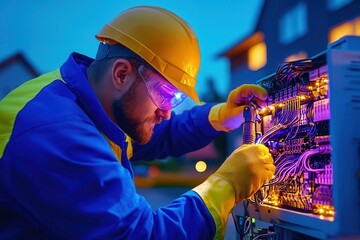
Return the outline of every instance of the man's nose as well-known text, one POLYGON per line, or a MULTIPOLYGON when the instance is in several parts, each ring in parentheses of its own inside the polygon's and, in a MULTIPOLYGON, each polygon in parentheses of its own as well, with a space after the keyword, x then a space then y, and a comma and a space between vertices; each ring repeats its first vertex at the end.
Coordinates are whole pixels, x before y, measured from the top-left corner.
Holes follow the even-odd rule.
POLYGON ((163 110, 158 108, 155 112, 157 116, 159 116, 163 119, 165 120, 169 120, 170 119, 172 110, 171 109, 169 110, 163 110))

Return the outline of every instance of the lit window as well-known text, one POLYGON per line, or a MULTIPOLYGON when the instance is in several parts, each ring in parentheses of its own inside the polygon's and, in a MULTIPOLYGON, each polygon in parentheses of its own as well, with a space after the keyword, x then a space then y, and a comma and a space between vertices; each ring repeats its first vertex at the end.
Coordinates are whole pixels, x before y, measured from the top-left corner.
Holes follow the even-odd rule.
POLYGON ((343 7, 353 1, 351 0, 327 0, 327 4, 328 8, 329 9, 333 11, 337 10, 343 7))
POLYGON ((354 20, 355 24, 355 35, 360 35, 360 17, 359 17, 354 20))
POLYGON ((333 42, 346 35, 360 35, 360 17, 358 17, 353 20, 345 22, 330 29, 329 34, 329 43, 333 42))
POLYGON ((280 42, 284 44, 288 44, 303 36, 307 33, 308 29, 307 14, 307 7, 305 3, 300 3, 295 6, 295 7, 284 14, 281 18, 279 24, 279 28, 280 28, 279 32, 280 36, 279 35, 280 42))
POLYGON ((267 52, 266 45, 264 42, 260 42, 262 43, 259 43, 250 48, 248 52, 248 68, 254 71, 259 69, 266 65, 267 61, 267 52))
POLYGON ((290 62, 299 60, 304 59, 308 58, 307 57, 307 53, 305 52, 298 52, 300 53, 293 54, 289 56, 285 59, 285 62, 290 62))

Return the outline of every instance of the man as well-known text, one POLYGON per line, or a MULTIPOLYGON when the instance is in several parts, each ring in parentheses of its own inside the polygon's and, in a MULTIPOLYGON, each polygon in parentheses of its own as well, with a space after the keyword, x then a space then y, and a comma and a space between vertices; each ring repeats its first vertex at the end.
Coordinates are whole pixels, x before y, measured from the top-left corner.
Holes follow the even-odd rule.
POLYGON ((275 170, 273 159, 264 145, 246 145, 234 151, 224 162, 220 168, 203 183, 181 196, 168 206, 152 211, 145 199, 137 194, 133 181, 133 174, 129 160, 162 158, 169 155, 176 156, 203 147, 216 137, 239 127, 241 123, 243 105, 247 104, 250 98, 262 105, 267 96, 265 89, 252 85, 244 85, 231 92, 226 103, 201 105, 178 115, 171 113, 171 109, 177 105, 187 96, 200 103, 194 87, 200 61, 197 39, 190 27, 181 18, 166 10, 154 7, 136 7, 123 12, 96 36, 101 41, 95 61, 74 52, 59 69, 27 82, 10 93, 0 103, 0 239, 210 239, 223 237, 228 215, 235 204, 249 197, 272 177, 275 170))

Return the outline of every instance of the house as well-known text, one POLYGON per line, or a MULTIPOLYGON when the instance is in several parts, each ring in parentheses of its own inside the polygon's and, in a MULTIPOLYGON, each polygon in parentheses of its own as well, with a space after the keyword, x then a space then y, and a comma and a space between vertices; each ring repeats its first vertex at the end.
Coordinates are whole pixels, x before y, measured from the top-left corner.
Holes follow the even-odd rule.
POLYGON ((24 82, 28 80, 38 76, 39 74, 31 64, 27 60, 22 53, 17 53, 1 62, 0 63, 0 100, 4 98, 9 92, 24 82))
MULTIPOLYGON (((253 83, 275 72, 278 66, 283 62, 308 58, 320 53, 326 49, 328 43, 333 42, 345 35, 360 35, 360 1, 354 0, 271 0, 264 0, 258 21, 252 33, 223 52, 221 56, 226 57, 230 63, 230 90, 244 83, 253 83)), ((237 132, 229 135, 228 142, 228 151, 230 152, 240 144, 239 133, 237 132)))

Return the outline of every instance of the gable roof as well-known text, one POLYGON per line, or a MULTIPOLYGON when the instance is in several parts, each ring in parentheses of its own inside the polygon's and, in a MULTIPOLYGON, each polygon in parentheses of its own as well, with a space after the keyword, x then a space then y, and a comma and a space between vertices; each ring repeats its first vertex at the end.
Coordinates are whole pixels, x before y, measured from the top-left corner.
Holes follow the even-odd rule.
POLYGON ((28 72, 34 76, 34 77, 39 76, 39 72, 34 68, 24 56, 23 54, 19 52, 20 53, 16 53, 13 55, 4 60, 5 61, 0 62, 0 70, 17 62, 21 64, 28 72))
POLYGON ((235 44, 230 47, 217 55, 220 57, 231 57, 245 50, 250 46, 249 44, 260 41, 260 39, 263 39, 263 35, 262 33, 258 31, 261 18, 262 18, 265 7, 265 6, 268 2, 268 0, 263 0, 262 6, 260 7, 261 9, 258 13, 257 19, 256 21, 255 28, 253 28, 248 35, 236 41, 235 44))

